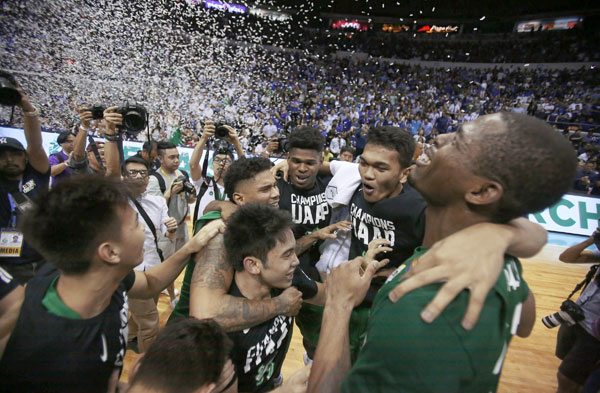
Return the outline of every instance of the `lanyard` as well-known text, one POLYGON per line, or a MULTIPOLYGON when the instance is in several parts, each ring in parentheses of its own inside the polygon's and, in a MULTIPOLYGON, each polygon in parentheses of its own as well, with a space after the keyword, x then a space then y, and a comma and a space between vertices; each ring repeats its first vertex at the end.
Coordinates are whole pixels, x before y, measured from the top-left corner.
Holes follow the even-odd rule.
MULTIPOLYGON (((17 220, 17 204, 14 198, 10 192, 7 193, 7 194, 10 206, 10 214, 11 212, 10 224, 11 228, 16 228, 17 220)), ((21 193, 22 187, 22 178, 19 182, 18 188, 18 192, 21 193)))

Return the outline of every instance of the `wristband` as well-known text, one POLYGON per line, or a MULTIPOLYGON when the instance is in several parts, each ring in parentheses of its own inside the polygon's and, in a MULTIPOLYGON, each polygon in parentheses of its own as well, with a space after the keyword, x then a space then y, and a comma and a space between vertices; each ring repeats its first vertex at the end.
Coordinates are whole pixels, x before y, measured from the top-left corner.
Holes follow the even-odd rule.
POLYGON ((117 142, 121 140, 121 136, 118 134, 105 134, 104 136, 107 142, 108 141, 113 142, 117 142))

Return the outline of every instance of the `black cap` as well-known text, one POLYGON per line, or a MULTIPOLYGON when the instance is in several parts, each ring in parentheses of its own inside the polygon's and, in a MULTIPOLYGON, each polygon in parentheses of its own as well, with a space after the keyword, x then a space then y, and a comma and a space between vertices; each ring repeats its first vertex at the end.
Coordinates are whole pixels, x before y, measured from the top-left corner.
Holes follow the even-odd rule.
POLYGON ((1 138, 0 136, 0 149, 6 148, 21 151, 27 151, 24 147, 21 143, 21 142, 14 138, 10 137, 6 137, 2 136, 1 138))

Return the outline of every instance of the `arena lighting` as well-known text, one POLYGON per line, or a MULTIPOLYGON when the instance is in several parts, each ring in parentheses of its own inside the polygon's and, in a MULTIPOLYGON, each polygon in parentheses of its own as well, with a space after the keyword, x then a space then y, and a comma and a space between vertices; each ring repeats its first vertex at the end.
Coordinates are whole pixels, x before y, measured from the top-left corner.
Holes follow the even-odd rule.
POLYGON ((459 30, 460 26, 458 25, 451 25, 443 26, 431 25, 433 26, 427 25, 423 25, 417 28, 417 32, 421 33, 425 33, 429 34, 434 33, 457 33, 459 30))
POLYGON ((264 9, 252 7, 250 9, 250 14, 261 18, 273 20, 278 21, 284 21, 288 20, 292 18, 290 14, 264 9))
POLYGON ((383 24, 382 29, 382 31, 395 33, 409 31, 411 30, 410 26, 402 24, 401 25, 395 24, 383 24))
POLYGON ((370 28, 369 27, 368 23, 363 22, 356 20, 336 20, 332 21, 331 26, 334 29, 351 29, 359 31, 366 31, 370 28))
POLYGON ((210 9, 214 9, 222 11, 226 11, 232 13, 244 14, 248 12, 247 7, 243 5, 234 3, 228 3, 223 1, 215 0, 204 0, 204 4, 205 8, 210 9))
POLYGON ((578 16, 573 16, 569 17, 564 17, 553 19, 544 19, 521 21, 516 23, 514 30, 521 33, 527 33, 533 31, 560 30, 569 30, 577 27, 582 24, 583 18, 578 16))

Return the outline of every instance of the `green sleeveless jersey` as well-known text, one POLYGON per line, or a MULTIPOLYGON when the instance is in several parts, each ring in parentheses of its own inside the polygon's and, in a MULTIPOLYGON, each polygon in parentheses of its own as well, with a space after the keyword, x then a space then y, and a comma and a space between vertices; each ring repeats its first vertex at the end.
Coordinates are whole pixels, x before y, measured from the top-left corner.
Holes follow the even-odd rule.
POLYGON ((411 261, 423 255, 427 250, 419 246, 407 263, 396 270, 377 294, 370 315, 365 342, 355 364, 343 383, 343 392, 437 392, 484 393, 496 391, 502 366, 511 337, 515 334, 520 318, 522 305, 529 293, 529 288, 521 276, 522 269, 519 261, 514 257, 506 256, 503 271, 487 298, 478 322, 472 331, 465 331, 460 324, 468 306, 469 291, 465 290, 452 302, 432 324, 421 321, 420 313, 434 297, 442 284, 432 284, 413 291, 402 298, 396 303, 389 302, 388 295, 410 267, 411 261))

